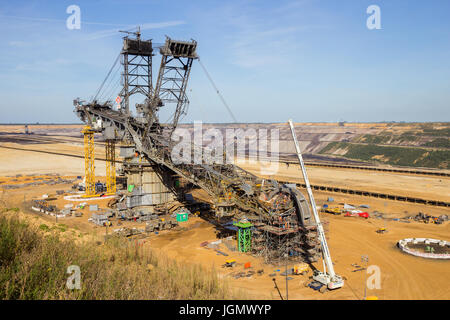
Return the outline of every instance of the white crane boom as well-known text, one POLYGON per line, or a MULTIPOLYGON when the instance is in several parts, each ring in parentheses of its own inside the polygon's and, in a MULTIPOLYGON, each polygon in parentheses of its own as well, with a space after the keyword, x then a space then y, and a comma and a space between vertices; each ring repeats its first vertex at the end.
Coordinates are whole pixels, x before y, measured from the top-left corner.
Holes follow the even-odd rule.
POLYGON ((307 174, 303 159, 300 148, 297 138, 292 120, 289 120, 289 123, 297 154, 300 165, 305 183, 310 202, 316 223, 320 242, 321 243, 323 259, 328 272, 327 274, 325 269, 324 272, 321 272, 314 276, 314 280, 318 281, 328 286, 329 289, 335 289, 339 288, 343 286, 343 280, 340 276, 336 275, 334 269, 326 239, 323 227, 319 216, 314 198, 307 174))

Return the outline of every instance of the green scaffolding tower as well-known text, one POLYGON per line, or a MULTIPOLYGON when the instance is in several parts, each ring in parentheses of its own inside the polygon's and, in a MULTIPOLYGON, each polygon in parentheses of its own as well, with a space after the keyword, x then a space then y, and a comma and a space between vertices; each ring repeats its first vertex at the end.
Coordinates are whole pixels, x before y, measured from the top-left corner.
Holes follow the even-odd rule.
POLYGON ((232 224, 237 227, 238 227, 238 239, 237 237, 238 244, 238 248, 239 252, 247 252, 251 250, 251 228, 253 225, 249 222, 243 222, 242 221, 232 224))

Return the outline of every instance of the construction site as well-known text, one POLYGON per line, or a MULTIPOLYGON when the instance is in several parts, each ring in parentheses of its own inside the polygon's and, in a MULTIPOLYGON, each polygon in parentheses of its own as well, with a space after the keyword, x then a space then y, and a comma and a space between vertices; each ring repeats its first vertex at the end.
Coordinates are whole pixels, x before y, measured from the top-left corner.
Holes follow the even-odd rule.
MULTIPOLYGON (((73 98, 73 110, 82 124, 58 125, 0 125, 0 205, 4 208, 17 208, 24 216, 35 217, 44 225, 64 226, 75 233, 91 236, 101 242, 117 237, 159 252, 183 264, 198 264, 216 269, 220 277, 247 294, 250 299, 357 299, 449 299, 450 223, 450 177, 448 149, 422 146, 435 140, 423 138, 420 145, 412 146, 391 138, 416 130, 426 135, 422 124, 346 123, 296 123, 286 119, 286 123, 262 124, 204 124, 203 131, 211 127, 224 132, 229 128, 279 129, 279 151, 262 159, 250 157, 259 151, 247 143, 242 154, 234 147, 222 152, 227 162, 216 161, 205 142, 198 143, 194 140, 183 146, 191 151, 180 161, 174 157, 178 143, 172 138, 179 128, 196 135, 195 125, 181 122, 188 109, 188 82, 192 68, 202 67, 195 40, 183 41, 167 37, 163 43, 154 43, 143 36, 138 28, 136 32, 126 32, 120 53, 92 99, 73 98), (371 160, 355 157, 352 147, 365 145, 370 136, 389 136, 383 144, 397 144, 396 148, 424 148, 420 159, 443 153, 444 159, 435 166, 432 158, 422 166, 405 166, 393 158, 371 156, 371 160), (121 76, 122 84, 114 94, 115 100, 102 98, 115 72, 121 76), (367 288, 366 280, 371 264, 380 267, 380 286, 367 288), (276 164, 276 170, 272 172, 261 170, 276 164)), ((446 132, 449 123, 436 123, 430 130, 446 132)))

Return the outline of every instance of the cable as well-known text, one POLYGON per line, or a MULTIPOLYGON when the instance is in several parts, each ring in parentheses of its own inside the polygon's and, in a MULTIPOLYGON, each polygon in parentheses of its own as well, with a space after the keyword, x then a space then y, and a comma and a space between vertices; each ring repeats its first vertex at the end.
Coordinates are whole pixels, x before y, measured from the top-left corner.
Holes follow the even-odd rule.
POLYGON ((112 76, 110 76, 109 80, 106 86, 104 86, 102 91, 100 95, 98 97, 98 101, 101 101, 105 99, 109 98, 109 97, 111 93, 111 86, 120 81, 121 77, 120 71, 121 67, 121 65, 119 64, 117 64, 116 69, 112 74, 112 76), (117 76, 118 78, 120 80, 117 80, 117 76))
MULTIPOLYGON (((111 86, 112 84, 117 82, 116 77, 115 75, 111 77, 110 78, 106 86, 104 86, 102 91, 100 95, 98 97, 98 101, 102 101, 104 98, 108 98, 109 97, 104 95, 109 92, 110 92, 111 86)), ((117 71, 119 71, 118 69, 117 71)))
POLYGON ((96 100, 98 95, 102 89, 105 83, 112 71, 116 65, 121 55, 121 53, 120 52, 116 59, 113 65, 110 69, 107 75, 103 81, 101 85, 97 91, 97 92, 93 100, 96 100))
POLYGON ((237 121, 235 117, 230 108, 221 94, 215 84, 211 77, 202 63, 201 64, 200 57, 198 57, 198 61, 212 85, 222 102, 224 104, 228 111, 234 122, 235 123, 237 123, 237 121))
POLYGON ((120 85, 120 77, 115 83, 115 84, 111 89, 105 96, 105 100, 108 100, 109 98, 113 98, 114 101, 115 99, 115 94, 114 94, 120 85))

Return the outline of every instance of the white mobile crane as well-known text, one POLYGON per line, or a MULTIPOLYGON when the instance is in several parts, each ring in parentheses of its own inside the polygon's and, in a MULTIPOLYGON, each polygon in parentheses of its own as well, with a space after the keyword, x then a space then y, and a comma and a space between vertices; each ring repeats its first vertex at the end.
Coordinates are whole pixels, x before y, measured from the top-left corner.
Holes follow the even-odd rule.
POLYGON ((299 162, 302 170, 303 176, 310 201, 315 220, 317 224, 317 228, 320 242, 321 243, 322 253, 324 265, 324 272, 316 271, 312 279, 322 284, 327 288, 331 290, 336 289, 343 287, 344 283, 343 278, 335 273, 328 246, 326 240, 324 230, 319 217, 309 181, 302 156, 299 144, 295 133, 294 126, 292 120, 289 120, 289 123, 295 145, 296 150, 299 162))

